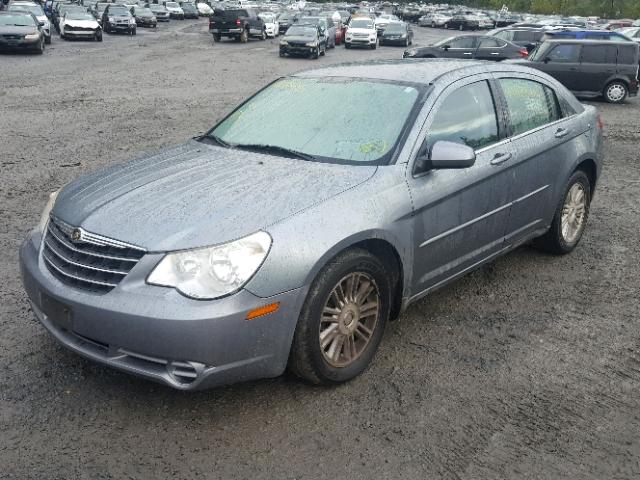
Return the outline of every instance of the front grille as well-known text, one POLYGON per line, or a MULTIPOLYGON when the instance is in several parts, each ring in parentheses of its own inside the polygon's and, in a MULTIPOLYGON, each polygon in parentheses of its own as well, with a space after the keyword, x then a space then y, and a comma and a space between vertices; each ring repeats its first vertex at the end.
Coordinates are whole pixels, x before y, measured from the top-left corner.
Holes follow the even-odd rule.
POLYGON ((19 40, 24 38, 24 35, 12 34, 6 34, 1 36, 3 39, 10 40, 19 40))
POLYGON ((80 289, 101 293, 106 293, 115 288, 145 254, 145 250, 138 247, 105 238, 82 231, 81 240, 77 241, 72 240, 72 236, 75 229, 52 217, 48 225, 43 248, 43 258, 50 272, 62 282, 80 289))
POLYGON ((89 33, 95 32, 94 31, 94 29, 85 27, 73 26, 68 25, 64 27, 65 32, 66 31, 77 31, 81 32, 83 31, 89 33))

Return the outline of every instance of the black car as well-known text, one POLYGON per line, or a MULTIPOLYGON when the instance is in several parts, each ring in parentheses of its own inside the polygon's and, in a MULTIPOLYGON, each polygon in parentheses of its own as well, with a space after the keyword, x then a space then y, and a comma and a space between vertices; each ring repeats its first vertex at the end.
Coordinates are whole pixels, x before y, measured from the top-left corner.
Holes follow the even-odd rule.
POLYGON ((54 4, 52 12, 51 22, 58 33, 60 33, 60 19, 68 12, 74 11, 79 12, 83 12, 87 11, 87 8, 77 4, 58 2, 54 4))
POLYGON ((297 21, 297 15, 289 12, 284 12, 277 17, 277 21, 279 28, 279 34, 285 34, 289 27, 297 21))
POLYGON ((519 59, 526 58, 528 54, 527 50, 524 48, 502 39, 492 37, 477 35, 462 35, 464 36, 451 37, 443 40, 431 46, 415 48, 404 52, 404 58, 453 58, 487 60, 500 61, 508 59, 519 59))
POLYGON ((480 29, 480 20, 477 16, 468 14, 456 14, 446 23, 446 28, 453 29, 457 29, 461 31, 466 30, 476 30, 480 29))
POLYGON ((43 29, 44 23, 39 21, 33 14, 26 12, 3 12, 0 12, 0 51, 7 50, 29 50, 41 54, 43 53, 45 46, 45 35, 43 29))
POLYGON ((198 11, 194 3, 190 2, 181 2, 180 5, 184 13, 184 18, 187 19, 198 19, 199 17, 198 11))
POLYGON ((153 12, 149 8, 145 7, 137 6, 133 6, 130 11, 136 22, 136 25, 142 27, 146 27, 157 28, 157 19, 153 12))
POLYGON ((149 8, 156 18, 157 22, 170 22, 170 15, 168 11, 164 5, 156 4, 146 4, 145 6, 149 8))
POLYGON ((387 25, 382 33, 379 37, 379 45, 398 45, 407 47, 413 43, 413 31, 411 27, 408 23, 400 22, 392 22, 387 25))
POLYGON ((102 20, 103 31, 107 33, 122 32, 132 35, 136 35, 136 21, 125 5, 111 4, 104 9, 102 20))
POLYGON ((525 48, 530 52, 534 50, 542 42, 546 31, 540 28, 520 27, 508 27, 494 30, 487 33, 487 35, 502 39, 508 41, 525 48))
POLYGON ((622 103, 630 96, 636 96, 638 92, 638 81, 639 45, 634 42, 627 41, 619 42, 611 40, 605 41, 579 40, 550 40, 545 42, 525 60, 518 62, 545 72, 558 80, 578 97, 590 98, 602 96, 610 103, 622 103))
POLYGON ((326 53, 327 46, 326 37, 321 31, 319 25, 293 25, 287 31, 284 36, 280 41, 279 54, 282 58, 286 55, 303 56, 316 59, 321 55, 326 53))
POLYGON ((243 43, 247 42, 251 36, 257 37, 261 40, 266 40, 266 34, 264 22, 258 15, 256 11, 248 8, 234 9, 225 9, 216 8, 209 20, 209 32, 213 35, 215 42, 220 41, 222 37, 233 38, 243 43))

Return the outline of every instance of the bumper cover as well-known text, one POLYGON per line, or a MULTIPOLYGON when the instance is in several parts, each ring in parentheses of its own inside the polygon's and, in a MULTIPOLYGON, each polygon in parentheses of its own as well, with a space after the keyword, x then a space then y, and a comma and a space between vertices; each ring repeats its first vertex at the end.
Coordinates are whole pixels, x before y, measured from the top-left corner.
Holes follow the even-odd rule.
POLYGON ((68 349, 97 362, 182 390, 194 390, 254 379, 278 376, 284 371, 297 319, 307 291, 305 287, 266 298, 258 297, 245 290, 228 297, 212 301, 190 300, 171 289, 146 285, 145 277, 162 255, 147 254, 115 289, 103 295, 78 290, 62 283, 49 273, 41 258, 38 238, 32 235, 20 248, 20 266, 24 286, 36 316, 47 330, 68 349), (280 301, 280 309, 273 314, 247 321, 246 314, 253 309, 280 301))

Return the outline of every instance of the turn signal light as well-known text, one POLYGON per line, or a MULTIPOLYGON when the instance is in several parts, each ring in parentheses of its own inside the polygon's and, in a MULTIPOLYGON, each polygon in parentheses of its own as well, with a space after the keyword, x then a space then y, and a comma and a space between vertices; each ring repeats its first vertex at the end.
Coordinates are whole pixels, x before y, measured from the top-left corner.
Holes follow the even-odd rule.
POLYGON ((248 312, 245 320, 252 320, 259 317, 265 316, 278 311, 280 304, 281 303, 277 302, 257 308, 248 312))
POLYGON ((519 52, 519 53, 523 58, 527 58, 529 55, 529 53, 527 49, 521 49, 519 52))

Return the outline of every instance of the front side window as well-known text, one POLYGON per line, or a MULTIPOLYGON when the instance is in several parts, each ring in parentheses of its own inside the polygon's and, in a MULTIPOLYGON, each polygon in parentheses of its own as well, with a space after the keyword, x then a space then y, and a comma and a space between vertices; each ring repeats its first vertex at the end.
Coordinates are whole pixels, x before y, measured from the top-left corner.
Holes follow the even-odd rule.
POLYGON ((486 81, 481 81, 460 88, 449 95, 439 107, 428 133, 428 144, 431 148, 436 141, 447 141, 464 144, 475 149, 480 149, 497 142, 499 138, 497 118, 492 93, 486 81))
POLYGON ((515 136, 557 120, 562 116, 559 109, 555 94, 552 89, 538 82, 524 79, 500 79, 499 83, 503 91, 506 101, 511 123, 512 133, 515 136))
POLYGON ((562 45, 557 45, 550 50, 547 54, 546 57, 550 59, 550 61, 557 63, 578 63, 580 56, 580 45, 572 44, 566 44, 562 45))
POLYGON ((237 109, 213 129, 208 135, 216 141, 220 140, 233 148, 285 149, 303 154, 313 160, 355 164, 365 162, 388 163, 412 115, 423 87, 400 83, 391 83, 365 79, 307 78, 292 77, 279 80, 267 87, 237 109), (336 112, 341 112, 342 121, 337 121, 336 112), (279 112, 275 118, 273 112, 279 112))

